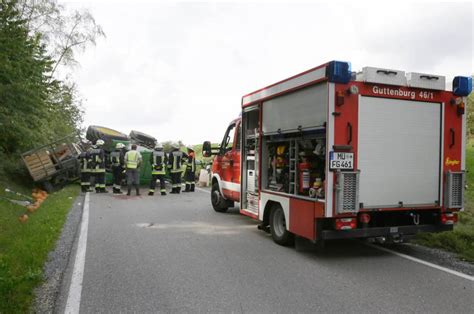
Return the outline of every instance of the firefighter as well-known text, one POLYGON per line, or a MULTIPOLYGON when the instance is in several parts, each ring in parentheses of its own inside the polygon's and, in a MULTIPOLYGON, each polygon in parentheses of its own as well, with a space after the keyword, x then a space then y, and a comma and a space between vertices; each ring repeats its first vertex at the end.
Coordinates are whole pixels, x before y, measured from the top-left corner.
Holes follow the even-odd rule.
POLYGON ((92 172, 95 179, 95 187, 96 193, 107 193, 105 182, 105 152, 102 147, 104 144, 103 140, 100 139, 96 141, 95 147, 91 150, 90 154, 92 162, 92 172))
POLYGON ((150 156, 150 161, 152 169, 152 178, 150 182, 150 187, 148 195, 153 196, 155 191, 156 183, 157 180, 160 180, 160 191, 162 196, 166 195, 165 179, 167 158, 166 154, 164 153, 162 144, 156 144, 153 152, 150 156))
POLYGON ((124 151, 125 145, 122 143, 116 143, 116 149, 110 155, 110 161, 112 170, 113 178, 113 194, 122 194, 121 188, 122 174, 124 167, 124 157, 125 153, 124 151))
POLYGON ((83 147, 84 151, 80 154, 78 158, 80 162, 81 180, 81 190, 82 192, 86 192, 90 191, 90 181, 91 171, 89 162, 90 160, 89 147, 90 149, 90 142, 87 140, 83 140, 83 147))
POLYGON ((185 177, 185 182, 186 186, 184 192, 194 192, 195 190, 195 172, 196 168, 195 153, 193 148, 189 146, 187 148, 187 152, 186 169, 184 177, 185 177))
POLYGON ((182 173, 181 164, 183 156, 183 152, 179 151, 179 146, 174 145, 171 147, 171 151, 168 156, 168 170, 169 168, 172 184, 172 189, 171 194, 179 194, 181 189, 181 175, 182 173))
POLYGON ((137 150, 137 146, 138 145, 134 144, 131 146, 131 150, 126 153, 124 159, 126 170, 127 180, 127 184, 128 190, 127 195, 130 196, 131 194, 132 185, 134 185, 136 190, 136 195, 138 196, 140 195, 139 188, 139 169, 141 165, 142 160, 142 156, 137 150))

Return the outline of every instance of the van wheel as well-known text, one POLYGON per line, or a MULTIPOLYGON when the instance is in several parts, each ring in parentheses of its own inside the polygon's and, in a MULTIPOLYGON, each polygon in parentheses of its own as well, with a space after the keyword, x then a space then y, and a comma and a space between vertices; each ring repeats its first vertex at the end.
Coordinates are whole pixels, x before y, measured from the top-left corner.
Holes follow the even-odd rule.
POLYGON ((275 205, 272 210, 270 214, 270 231, 274 242, 280 245, 287 246, 294 245, 294 235, 287 230, 287 226, 286 221, 282 207, 279 205, 275 205))
POLYGON ((226 212, 229 208, 226 200, 224 199, 219 190, 219 186, 217 182, 212 183, 211 194, 211 202, 213 207, 216 212, 226 212))

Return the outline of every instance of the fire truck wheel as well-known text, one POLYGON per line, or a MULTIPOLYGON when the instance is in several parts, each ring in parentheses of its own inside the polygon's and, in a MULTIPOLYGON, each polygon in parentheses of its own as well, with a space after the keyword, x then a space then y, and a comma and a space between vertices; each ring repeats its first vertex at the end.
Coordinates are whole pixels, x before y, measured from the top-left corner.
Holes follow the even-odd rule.
POLYGON ((211 196, 211 202, 213 207, 216 212, 226 212, 228 208, 227 202, 226 201, 222 196, 219 190, 219 186, 217 182, 212 183, 211 196))
POLYGON ((275 243, 285 246, 289 246, 294 244, 294 235, 287 230, 286 222, 283 210, 280 205, 275 205, 272 210, 270 214, 270 229, 272 237, 275 243))

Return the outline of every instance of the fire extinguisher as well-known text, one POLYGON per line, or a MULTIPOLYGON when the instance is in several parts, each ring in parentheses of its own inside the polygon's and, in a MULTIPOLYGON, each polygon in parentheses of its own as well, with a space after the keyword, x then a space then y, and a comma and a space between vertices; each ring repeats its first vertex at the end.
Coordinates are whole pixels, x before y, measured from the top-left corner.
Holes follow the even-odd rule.
POLYGON ((303 194, 307 193, 310 187, 310 169, 311 165, 303 156, 303 160, 298 165, 299 185, 299 192, 303 194))

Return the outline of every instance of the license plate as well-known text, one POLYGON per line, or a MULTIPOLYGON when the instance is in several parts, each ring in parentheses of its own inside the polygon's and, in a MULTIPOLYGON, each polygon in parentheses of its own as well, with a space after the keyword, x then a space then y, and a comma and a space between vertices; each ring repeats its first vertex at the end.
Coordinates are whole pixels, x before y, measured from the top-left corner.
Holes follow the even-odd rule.
POLYGON ((352 170, 354 167, 354 154, 352 153, 330 152, 330 169, 332 170, 339 169, 352 170))

